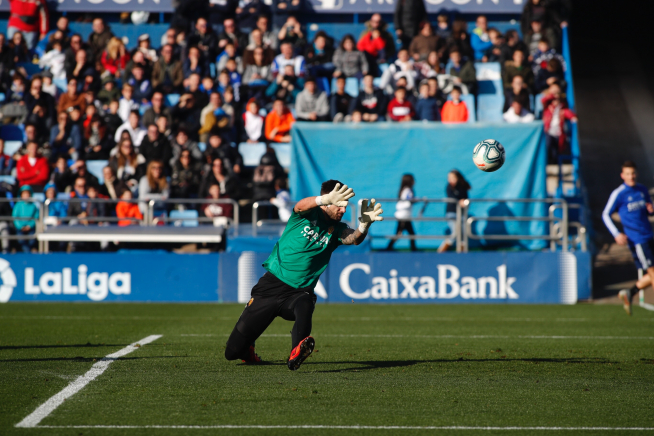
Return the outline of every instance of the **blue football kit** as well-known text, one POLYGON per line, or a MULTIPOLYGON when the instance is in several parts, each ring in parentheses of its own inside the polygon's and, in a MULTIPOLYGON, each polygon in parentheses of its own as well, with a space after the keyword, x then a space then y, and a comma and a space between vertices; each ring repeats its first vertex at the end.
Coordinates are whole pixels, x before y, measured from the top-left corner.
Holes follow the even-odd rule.
POLYGON ((613 236, 617 236, 620 232, 610 217, 613 212, 618 212, 635 262, 638 268, 646 269, 654 265, 654 235, 651 224, 648 219, 647 204, 651 204, 652 200, 646 187, 640 183, 630 187, 624 183, 612 192, 602 215, 605 224, 613 236))

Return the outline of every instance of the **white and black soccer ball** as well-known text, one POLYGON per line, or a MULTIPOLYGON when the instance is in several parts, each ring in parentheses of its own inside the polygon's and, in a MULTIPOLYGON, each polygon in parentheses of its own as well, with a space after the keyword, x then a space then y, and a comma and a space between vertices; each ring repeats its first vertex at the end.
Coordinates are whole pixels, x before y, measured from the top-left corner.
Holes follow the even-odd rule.
POLYGON ((482 141, 475 146, 473 152, 473 161, 479 169, 485 172, 494 172, 501 168, 505 161, 505 155, 506 155, 504 147, 500 143, 500 142, 493 139, 488 139, 482 141))

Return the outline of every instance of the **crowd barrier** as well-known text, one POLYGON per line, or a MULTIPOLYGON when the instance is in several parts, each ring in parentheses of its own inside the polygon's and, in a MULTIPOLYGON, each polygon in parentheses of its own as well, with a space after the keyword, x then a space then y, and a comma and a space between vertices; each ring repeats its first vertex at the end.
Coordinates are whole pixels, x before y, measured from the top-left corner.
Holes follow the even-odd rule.
MULTIPOLYGON (((336 251, 315 289, 319 303, 441 303, 570 304, 591 297, 590 253, 548 252, 444 253, 351 253, 336 251)), ((57 301, 188 302, 248 302, 252 288, 264 271, 261 265, 269 254, 256 252, 198 254, 142 253, 119 253, 51 254, 46 256, 21 254, 0 257, 0 302, 17 301, 53 302, 57 301)))

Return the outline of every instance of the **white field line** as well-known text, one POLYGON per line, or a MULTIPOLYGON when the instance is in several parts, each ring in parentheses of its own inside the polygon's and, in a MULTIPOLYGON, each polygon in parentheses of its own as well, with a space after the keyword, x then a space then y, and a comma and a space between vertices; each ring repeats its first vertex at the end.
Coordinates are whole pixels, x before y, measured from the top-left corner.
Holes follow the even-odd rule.
MULTIPOLYGON (((648 336, 552 336, 530 335, 516 335, 512 336, 508 335, 389 335, 367 334, 316 334, 316 336, 323 337, 356 338, 414 338, 437 339, 562 339, 617 340, 654 340, 654 337, 648 336)), ((180 336, 187 337, 193 337, 230 336, 227 334, 180 334, 180 336)), ((282 337, 287 338, 289 334, 263 334, 262 337, 282 337)))
POLYGON ((52 426, 45 425, 36 427, 46 429, 179 429, 183 430, 196 429, 202 430, 211 429, 313 429, 318 430, 322 429, 359 430, 463 430, 486 431, 535 431, 539 430, 548 431, 653 431, 654 427, 558 427, 536 426, 415 426, 397 426, 337 425, 208 425, 204 426, 198 425, 87 425, 52 426))
POLYGON ((116 352, 106 356, 94 364, 84 375, 80 376, 61 391, 53 396, 40 406, 33 412, 16 425, 16 427, 31 428, 35 427, 66 400, 86 386, 90 382, 103 373, 109 366, 114 361, 136 350, 141 346, 152 342, 163 336, 161 335, 151 335, 116 352))

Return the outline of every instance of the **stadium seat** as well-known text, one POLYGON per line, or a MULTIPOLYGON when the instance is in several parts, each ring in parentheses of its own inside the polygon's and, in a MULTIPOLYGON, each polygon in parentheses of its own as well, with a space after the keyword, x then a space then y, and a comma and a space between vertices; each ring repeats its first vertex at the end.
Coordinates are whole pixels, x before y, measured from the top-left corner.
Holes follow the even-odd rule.
POLYGON ((45 194, 42 192, 38 193, 33 193, 31 197, 39 203, 43 203, 45 200, 45 194))
POLYGON ((212 62, 209 65, 210 72, 210 76, 213 78, 217 77, 216 76, 216 64, 212 62))
POLYGON ((166 106, 176 106, 180 99, 180 94, 167 94, 165 98, 165 102, 166 106))
POLYGON ((99 183, 102 184, 104 183, 103 178, 103 170, 108 164, 108 160, 91 160, 86 162, 87 170, 93 175, 98 178, 99 183))
POLYGON ((388 63, 382 63, 384 64, 379 64, 378 67, 380 71, 382 74, 388 69, 389 65, 388 63))
POLYGON ((0 93, 0 103, 4 102, 6 97, 5 98, 5 94, 4 93, 0 93))
POLYGON ((152 106, 149 104, 140 104, 139 109, 139 113, 141 117, 145 114, 145 112, 152 106))
POLYGON ((172 210, 169 215, 170 220, 172 225, 179 227, 199 227, 198 216, 198 210, 172 210))
POLYGON ((275 151, 278 160, 281 166, 286 170, 290 170, 291 162, 291 145, 284 143, 272 143, 271 146, 275 151))
POLYGON ((480 94, 477 99, 478 106, 477 113, 478 120, 484 122, 502 122, 503 120, 502 112, 504 103, 504 97, 492 94, 480 94))
POLYGON ((534 114, 536 118, 537 119, 541 119, 544 109, 542 102, 543 94, 539 94, 535 96, 534 109, 534 114))
POLYGON ((0 137, 6 141, 18 141, 22 142, 24 139, 24 131, 22 127, 17 125, 11 124, 6 124, 1 126, 0 127, 0 137))
POLYGON ((58 192, 56 198, 60 200, 67 200, 71 198, 70 193, 66 192, 60 192, 59 194, 58 192))
POLYGON ((501 80, 483 80, 477 82, 477 95, 503 95, 503 88, 501 80))
POLYGON ((16 184, 16 179, 14 176, 6 175, 0 175, 0 182, 8 183, 8 184, 12 185, 16 184))
POLYGON ((327 78, 323 77, 319 77, 315 80, 317 81, 317 85, 319 89, 325 92, 329 95, 330 93, 330 88, 329 81, 327 78))
POLYGON ((477 81, 491 81, 502 80, 501 73, 501 67, 499 62, 475 62, 476 77, 477 81))
POLYGON ((254 167, 258 166, 260 162, 261 158, 265 153, 267 148, 265 143, 239 143, 238 150, 242 157, 245 166, 254 167))
POLYGON ((199 147, 200 151, 205 152, 207 147, 206 143, 204 142, 198 142, 198 149, 199 147))
POLYGON ((22 146, 22 141, 11 140, 7 140, 4 144, 4 154, 8 155, 9 156, 13 156, 22 146))
POLYGON ((53 79, 53 83, 57 88, 59 90, 62 92, 66 92, 67 90, 67 80, 64 78, 61 78, 57 79, 53 79))
POLYGON ((36 64, 29 62, 22 62, 16 64, 17 69, 18 68, 24 68, 26 73, 27 73, 28 78, 29 78, 35 74, 37 74, 41 72, 42 71, 38 64, 36 64))
MULTIPOLYGON (((346 79, 345 92, 353 97, 357 97, 359 92, 359 79, 352 77, 346 79)), ((331 89, 336 89, 336 78, 332 78, 331 89)))

